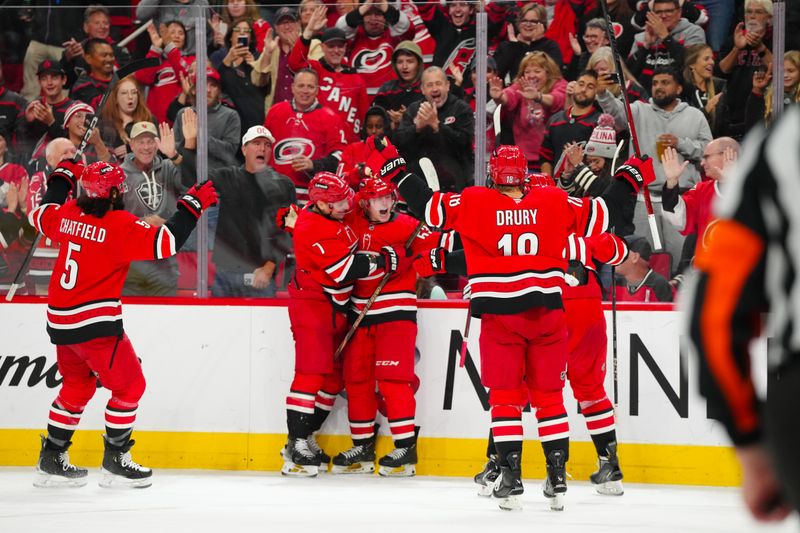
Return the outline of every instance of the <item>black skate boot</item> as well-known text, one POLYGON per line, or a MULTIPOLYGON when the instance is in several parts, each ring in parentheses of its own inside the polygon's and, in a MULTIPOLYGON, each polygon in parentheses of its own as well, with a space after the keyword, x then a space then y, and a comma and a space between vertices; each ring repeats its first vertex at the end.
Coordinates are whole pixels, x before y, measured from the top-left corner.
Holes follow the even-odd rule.
POLYGON ((373 473, 375 469, 375 437, 340 453, 332 459, 332 467, 331 472, 335 474, 354 474, 373 473))
POLYGON ((543 490, 543 494, 549 501, 551 510, 562 511, 564 508, 564 495, 567 491, 566 478, 565 458, 566 454, 563 450, 558 449, 552 451, 547 455, 546 462, 547 476, 544 483, 543 490))
POLYGON ((316 434, 312 433, 308 439, 309 448, 315 453, 320 461, 320 464, 324 466, 324 471, 327 471, 328 466, 331 460, 330 456, 324 452, 324 451, 319 445, 316 440, 316 434))
POLYGON ((523 494, 524 488, 521 479, 521 452, 516 451, 508 454, 507 459, 509 466, 500 466, 500 473, 495 482, 493 487, 492 496, 498 499, 498 504, 501 509, 506 510, 522 510, 521 502, 519 497, 523 494))
POLYGON ((133 439, 124 444, 117 446, 108 442, 107 438, 104 434, 104 441, 105 449, 101 472, 100 486, 106 488, 145 488, 152 485, 152 470, 136 463, 131 457, 130 450, 135 443, 133 439))
POLYGON ((69 459, 68 450, 72 443, 68 441, 61 449, 42 435, 40 456, 36 468, 36 477, 33 483, 36 487, 44 488, 55 487, 81 487, 87 484, 88 478, 88 470, 71 464, 69 459))
POLYGON ((417 456, 417 447, 415 442, 412 446, 401 448, 396 448, 388 454, 380 458, 379 463, 379 475, 387 477, 410 477, 414 476, 416 472, 417 456))
POLYGON ((478 486, 478 495, 480 496, 491 497, 495 482, 500 474, 500 468, 497 456, 491 455, 488 460, 482 471, 474 476, 474 481, 478 486))
POLYGON ((599 456, 598 470, 590 475, 590 480, 599 494, 617 496, 621 496, 624 492, 622 484, 623 475, 620 468, 617 453, 617 446, 616 442, 611 442, 606 448, 607 456, 599 456))
POLYGON ((309 443, 309 439, 301 438, 290 438, 285 449, 284 460, 284 464, 281 471, 282 475, 301 477, 314 477, 318 475, 319 469, 321 463, 319 457, 311 449, 309 443))

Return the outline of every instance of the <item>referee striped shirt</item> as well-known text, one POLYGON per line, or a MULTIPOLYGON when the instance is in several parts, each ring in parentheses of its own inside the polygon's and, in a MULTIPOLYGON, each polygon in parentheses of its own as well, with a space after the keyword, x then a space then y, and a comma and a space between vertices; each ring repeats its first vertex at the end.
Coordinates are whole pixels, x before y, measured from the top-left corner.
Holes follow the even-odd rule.
POLYGON ((791 107, 769 131, 757 130, 748 136, 736 167, 724 185, 723 197, 718 199, 714 212, 719 220, 713 224, 709 248, 700 251, 696 258, 697 276, 687 288, 686 298, 689 334, 700 358, 701 391, 708 400, 710 413, 724 423, 734 443, 740 446, 760 440, 761 430, 758 401, 750 372, 750 341, 762 333, 762 316, 766 311, 766 334, 776 341, 778 350, 770 350, 770 366, 773 370, 800 357, 800 332, 796 326, 800 309, 800 288, 797 277, 800 265, 800 107, 791 107))

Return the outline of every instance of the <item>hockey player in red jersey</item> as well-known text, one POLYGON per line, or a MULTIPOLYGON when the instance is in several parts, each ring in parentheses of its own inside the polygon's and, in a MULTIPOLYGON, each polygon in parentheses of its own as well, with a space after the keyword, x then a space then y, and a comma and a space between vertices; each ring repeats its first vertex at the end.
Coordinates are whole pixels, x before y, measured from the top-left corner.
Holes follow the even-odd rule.
POLYGON ((546 459, 547 475, 543 491, 554 509, 563 509, 562 495, 566 492, 566 463, 568 456, 569 431, 562 395, 567 366, 567 331, 561 295, 567 263, 564 253, 569 235, 589 236, 605 232, 610 221, 618 225, 625 205, 633 201, 640 188, 654 179, 651 160, 632 158, 618 170, 615 181, 599 199, 576 199, 553 187, 536 188, 523 197, 522 187, 527 167, 526 160, 517 146, 502 146, 495 151, 489 164, 493 188, 468 187, 460 194, 432 192, 418 176, 405 172, 405 162, 386 139, 370 139, 375 148, 366 163, 373 172, 396 181, 412 212, 423 217, 430 226, 456 230, 462 239, 472 294, 471 313, 482 318, 480 343, 482 383, 489 388, 493 434, 501 466, 501 474, 492 490, 502 508, 515 509, 520 507, 518 497, 523 491, 521 476, 522 433, 521 412, 529 398, 536 411, 539 433, 546 459), (524 382, 527 386, 527 396, 518 386, 524 382))
POLYGON ((380 272, 395 271, 400 257, 392 247, 383 247, 378 255, 356 253, 358 242, 350 214, 354 206, 354 193, 343 179, 329 172, 320 172, 309 183, 309 203, 298 214, 293 231, 296 261, 296 272, 288 288, 290 297, 288 310, 295 344, 295 375, 286 400, 288 439, 284 452, 283 475, 315 477, 323 463, 326 468, 330 459, 318 446, 313 436, 321 427, 334 405, 335 397, 343 388, 340 363, 332 356, 347 330, 346 312, 354 282, 358 279, 380 272))
MULTIPOLYGON (((452 244, 452 235, 422 228, 409 246, 405 259, 406 268, 400 267, 388 281, 360 324, 344 352, 344 377, 348 400, 348 411, 353 447, 332 458, 332 473, 372 473, 375 467, 375 418, 377 410, 376 386, 385 403, 388 422, 395 446, 394 450, 379 460, 379 474, 387 476, 414 476, 417 459, 416 447, 414 381, 414 357, 417 332, 416 319, 416 270, 411 268, 409 257, 414 258, 414 266, 428 275, 443 271, 444 260, 452 244)), ((385 246, 403 248, 417 229, 418 221, 407 215, 394 212, 397 201, 396 185, 378 178, 363 180, 358 194, 360 215, 355 221, 359 250, 377 256, 385 246)), ((351 298, 350 314, 353 319, 361 312, 383 277, 383 272, 377 271, 371 275, 356 281, 351 298)))
POLYGON ((152 484, 152 471, 135 463, 129 454, 134 442, 131 438, 139 401, 145 389, 145 381, 138 358, 123 328, 120 298, 130 261, 164 259, 175 254, 189 236, 203 210, 216 203, 217 195, 211 182, 193 186, 179 199, 177 212, 162 226, 151 226, 124 210, 122 202, 125 175, 118 166, 104 162, 93 163, 84 169, 82 164, 63 160, 50 176, 47 190, 40 205, 29 214, 30 225, 61 246, 48 291, 47 330, 52 343, 56 345, 58 368, 63 377, 62 386, 50 410, 47 437, 43 437, 35 485, 41 487, 64 485, 81 486, 87 483, 87 470, 70 464, 67 450, 85 407, 96 391, 96 375, 112 393, 105 410, 106 429, 100 486, 148 487, 152 484), (75 191, 79 180, 84 194, 78 199, 64 202, 70 192, 75 191))

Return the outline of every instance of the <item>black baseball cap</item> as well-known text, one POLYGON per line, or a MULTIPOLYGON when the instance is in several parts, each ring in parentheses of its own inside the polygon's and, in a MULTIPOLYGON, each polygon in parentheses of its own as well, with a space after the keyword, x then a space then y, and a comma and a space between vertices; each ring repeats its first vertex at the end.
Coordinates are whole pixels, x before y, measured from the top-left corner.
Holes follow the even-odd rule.
POLYGON ((337 41, 346 42, 346 35, 344 31, 338 28, 334 27, 333 28, 329 28, 324 31, 320 39, 321 43, 327 43, 337 41))
POLYGON ((629 249, 629 250, 638 253, 644 261, 649 261, 652 254, 653 253, 652 248, 649 242, 645 237, 634 235, 628 235, 624 237, 629 249))
POLYGON ((285 18, 290 18, 295 21, 299 20, 296 12, 288 7, 281 7, 276 13, 275 20, 276 24, 285 18))
POLYGON ((37 71, 37 77, 47 73, 52 73, 60 75, 65 76, 66 74, 61 65, 60 62, 56 62, 48 59, 39 64, 37 71))

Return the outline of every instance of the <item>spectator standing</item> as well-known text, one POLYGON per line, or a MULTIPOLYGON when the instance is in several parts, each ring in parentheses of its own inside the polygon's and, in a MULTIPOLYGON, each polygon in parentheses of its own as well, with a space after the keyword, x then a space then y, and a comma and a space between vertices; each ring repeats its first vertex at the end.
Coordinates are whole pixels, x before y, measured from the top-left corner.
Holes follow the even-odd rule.
POLYGON ((59 62, 64 51, 63 44, 70 38, 70 34, 75 28, 80 27, 82 21, 83 9, 74 7, 63 7, 61 0, 35 0, 29 3, 31 9, 23 12, 22 21, 27 23, 30 30, 30 41, 24 57, 24 83, 21 93, 26 102, 33 100, 39 96, 39 86, 36 73, 40 63, 48 59, 55 62, 59 62))
MULTIPOLYGON (((595 71, 598 75, 598 85, 603 85, 618 98, 622 100, 621 86, 613 81, 619 79, 616 75, 616 64, 610 47, 604 46, 598 48, 591 56, 587 64, 587 69, 595 71)), ((625 77, 627 94, 630 101, 647 101, 649 97, 649 93, 637 80, 624 63, 620 63, 625 77)))
POLYGON ((6 87, 2 72, 2 68, 0 68, 0 135, 13 142, 21 130, 25 119, 25 112, 27 108, 27 101, 19 94, 10 90, 6 87))
MULTIPOLYGON (((7 139, 0 133, 0 190, 2 193, 0 196, 4 196, 10 185, 13 185, 24 193, 28 190, 28 174, 24 167, 11 161, 9 157, 9 147, 7 139)), ((26 194, 22 194, 19 198, 19 204, 22 214, 26 214, 27 210, 25 202, 26 194)), ((7 208, 7 204, 3 205, 4 200, 0 199, 0 209, 7 208)))
POLYGON ((514 83, 503 90, 501 78, 497 77, 490 78, 490 95, 496 103, 503 106, 501 117, 510 119, 515 143, 521 148, 528 162, 529 169, 539 171, 541 164, 541 145, 544 138, 549 118, 564 107, 567 82, 562 77, 559 67, 552 58, 543 52, 537 51, 526 55, 521 62, 514 83))
POLYGON ((365 162, 368 156, 366 141, 367 136, 385 135, 390 130, 390 120, 385 110, 379 106, 373 106, 367 111, 365 119, 365 126, 362 132, 362 140, 355 143, 348 144, 342 152, 341 163, 337 175, 342 176, 352 189, 357 190, 362 180, 368 177, 364 172, 365 162))
POLYGON ((720 73, 727 78, 727 96, 730 114, 730 135, 740 140, 747 131, 745 119, 747 101, 751 91, 755 71, 766 72, 772 62, 772 55, 769 38, 771 30, 773 8, 771 0, 746 0, 744 20, 736 25, 733 35, 733 47, 725 54, 721 54, 718 66, 720 73))
MULTIPOLYGON (((236 164, 236 154, 239 148, 240 120, 237 112, 221 103, 221 85, 219 73, 209 66, 206 71, 207 91, 207 111, 208 167, 210 171, 236 164)), ((174 130, 176 145, 179 151, 185 156, 184 150, 196 150, 196 138, 190 140, 184 137, 184 128, 182 124, 182 118, 188 109, 196 118, 196 85, 192 85, 192 92, 193 98, 192 107, 184 107, 178 113, 175 122, 174 130)))
POLYGON ((194 56, 195 52, 194 30, 198 6, 203 15, 207 15, 208 0, 140 0, 136 8, 136 18, 140 20, 147 20, 152 19, 155 26, 161 33, 165 28, 166 23, 173 21, 179 21, 185 30, 186 38, 185 54, 194 56))
POLYGON ((166 121, 171 122, 167 115, 167 110, 172 101, 181 93, 184 83, 188 84, 189 68, 194 62, 194 55, 184 55, 186 40, 186 29, 181 21, 171 21, 165 25, 164 37, 154 26, 148 27, 148 33, 152 44, 145 57, 162 58, 162 63, 158 66, 140 70, 135 73, 136 78, 140 83, 148 88, 147 105, 159 123, 166 121))
POLYGON ((653 73, 657 67, 670 67, 682 70, 684 63, 685 47, 694 44, 705 43, 705 33, 700 27, 682 18, 680 0, 653 0, 653 9, 646 12, 645 30, 635 36, 634 43, 627 61, 627 65, 638 80, 649 91, 651 86, 653 73))
POLYGON ((601 47, 610 45, 607 35, 607 26, 604 18, 596 18, 589 20, 586 24, 582 37, 583 47, 581 46, 581 42, 574 34, 569 34, 570 44, 574 54, 572 59, 569 64, 565 68, 565 77, 569 80, 575 80, 580 73, 586 70, 589 59, 596 50, 601 47))
POLYGON ((729 125, 729 114, 726 83, 724 79, 713 77, 714 61, 713 50, 709 45, 698 44, 687 47, 684 71, 684 89, 681 99, 690 105, 703 111, 714 137, 721 137, 727 133, 729 125))
POLYGON ((93 38, 86 40, 84 58, 89 69, 78 77, 70 90, 70 97, 88 104, 96 108, 102 96, 106 91, 112 79, 115 67, 115 60, 112 46, 102 39, 93 38))
POLYGON ((25 109, 25 122, 20 140, 22 149, 30 156, 29 160, 34 161, 43 156, 45 148, 50 141, 56 138, 64 137, 66 133, 63 125, 65 112, 75 101, 63 94, 66 81, 66 75, 60 63, 50 60, 45 60, 39 65, 37 72, 40 88, 40 96, 32 101, 25 109))
POLYGON ((407 15, 385 0, 366 0, 356 8, 340 17, 335 26, 344 31, 348 42, 347 52, 350 64, 363 78, 367 88, 367 93, 372 97, 377 93, 382 84, 392 79, 392 59, 395 46, 404 40, 413 38, 416 30, 407 15))
POLYGON ((454 191, 459 192, 474 182, 474 165, 473 143, 474 137, 474 116, 470 105, 450 93, 450 83, 441 67, 429 67, 423 72, 421 87, 426 100, 411 105, 405 113, 401 123, 396 130, 393 138, 402 154, 411 162, 415 172, 422 175, 417 162, 423 157, 430 158, 437 172, 442 191, 454 191))
POLYGON ((519 66, 526 54, 536 51, 546 53, 560 68, 562 64, 562 56, 557 43, 544 36, 548 26, 545 6, 534 3, 528 3, 521 9, 515 26, 509 25, 509 39, 500 43, 497 48, 494 55, 498 65, 498 74, 501 79, 511 81, 518 71, 519 66))
MULTIPOLYGON (((301 0, 299 4, 298 13, 301 34, 308 25, 314 12, 321 7, 325 7, 325 4, 320 0, 301 0)), ((310 42, 309 47, 308 58, 319 60, 323 55, 320 40, 315 37, 310 42)))
POLYGON ((101 135, 106 146, 110 146, 114 154, 119 161, 123 161, 128 153, 128 144, 131 139, 130 134, 131 127, 136 123, 146 121, 153 122, 154 118, 145 104, 144 94, 134 76, 128 76, 117 83, 111 93, 107 102, 101 112, 101 135))
POLYGON ((673 290, 667 279, 649 267, 652 253, 652 247, 645 237, 630 235, 623 238, 627 243, 629 251, 628 257, 621 264, 616 267, 617 283, 615 289, 617 302, 672 302, 674 297, 673 290))
MULTIPOLYGON (((756 71, 753 78, 753 88, 748 100, 746 112, 746 124, 748 129, 760 122, 770 124, 773 118, 773 85, 769 82, 772 76, 770 70, 766 72, 756 71)), ((783 71, 784 92, 783 97, 784 107, 800 103, 800 51, 790 50, 784 54, 783 71)))
POLYGON ((226 0, 221 16, 213 13, 210 23, 214 31, 213 40, 214 47, 227 47, 228 41, 225 37, 229 28, 242 20, 246 20, 252 29, 254 36, 252 42, 257 54, 263 51, 265 37, 270 28, 269 22, 261 17, 258 7, 253 0, 226 0))
POLYGON ((72 87, 81 74, 90 70, 84 59, 84 47, 89 39, 100 39, 112 46, 115 59, 117 65, 124 65, 131 61, 130 54, 127 49, 117 46, 110 36, 110 30, 111 26, 108 8, 98 4, 88 5, 84 12, 83 31, 86 37, 78 41, 73 37, 64 43, 65 50, 61 58, 61 65, 67 75, 67 86, 72 87))
POLYGON ((320 102, 334 111, 340 116, 345 126, 346 142, 358 141, 364 115, 369 106, 365 83, 362 77, 345 62, 346 41, 345 32, 337 28, 328 28, 322 34, 321 38, 323 57, 318 61, 307 57, 312 36, 326 26, 326 8, 320 6, 313 14, 308 24, 294 46, 289 56, 289 66, 295 73, 308 66, 317 72, 319 80, 320 102))
POLYGON ((234 25, 229 33, 229 48, 220 50, 227 50, 218 67, 223 91, 232 101, 240 118, 242 133, 255 125, 263 125, 265 116, 264 105, 265 90, 254 85, 251 80, 255 60, 254 53, 253 33, 247 20, 241 20, 234 25))
POLYGON ((249 20, 245 18, 232 22, 225 34, 223 44, 218 49, 211 53, 209 59, 211 66, 219 70, 223 60, 232 49, 239 47, 246 49, 254 58, 257 52, 254 33, 249 20))
MULTIPOLYGON (((125 174, 128 191, 123 197, 125 209, 151 226, 160 227, 176 212, 176 202, 185 188, 182 184, 180 164, 182 159, 175 146, 174 134, 168 124, 163 123, 157 128, 150 120, 133 123, 130 133, 131 154, 126 155, 121 167, 125 174), (158 152, 164 154, 163 159, 158 152)), ((131 263, 121 294, 128 296, 175 296, 177 292, 178 276, 178 264, 176 255, 153 261, 136 261, 131 263)), ((185 180, 187 185, 194 182, 193 168, 185 180)))
POLYGON ((392 130, 396 129, 402 119, 403 115, 411 104, 424 100, 421 88, 421 79, 424 68, 422 51, 419 45, 413 41, 402 41, 397 46, 392 55, 392 67, 397 78, 386 82, 379 89, 374 100, 374 104, 380 106, 386 110, 390 118, 392 130))
POLYGON ((267 31, 262 54, 253 66, 251 81, 256 87, 266 87, 267 93, 264 102, 264 109, 269 110, 273 104, 292 99, 291 87, 294 75, 288 65, 288 57, 300 34, 300 26, 297 13, 286 6, 276 11, 275 22, 275 31, 277 35, 273 37, 272 29, 267 31))
MULTIPOLYGON (((630 51, 636 31, 631 24, 631 20, 634 14, 633 10, 629 6, 627 0, 607 0, 606 3, 608 8, 609 16, 614 26, 618 26, 620 31, 615 30, 617 42, 617 47, 619 54, 623 57, 627 57, 630 51)), ((600 18, 604 20, 604 15, 601 6, 597 5, 582 17, 580 25, 580 31, 584 31, 586 22, 595 19, 600 18)))
POLYGON ((541 171, 555 177, 556 165, 562 157, 562 152, 565 145, 572 142, 586 143, 590 138, 602 112, 595 100, 596 95, 597 75, 592 71, 584 71, 577 80, 569 83, 566 90, 572 103, 565 110, 559 111, 550 117, 540 151, 541 171))
POLYGON ((338 114, 329 108, 321 105, 317 97, 319 90, 319 79, 316 71, 312 69, 303 69, 295 75, 292 87, 293 99, 273 105, 266 114, 265 127, 272 132, 276 140, 272 156, 272 166, 276 171, 289 177, 295 185, 299 203, 304 204, 308 199, 308 184, 313 175, 322 171, 334 172, 340 163, 342 151, 346 145, 345 127, 338 114))
MULTIPOLYGON (((681 177, 681 187, 689 188, 701 180, 697 166, 701 160, 706 145, 712 138, 708 124, 702 112, 681 101, 679 97, 683 90, 680 74, 672 69, 656 70, 653 76, 653 96, 648 103, 639 101, 631 103, 631 111, 636 128, 641 154, 653 156, 656 179, 650 189, 656 219, 665 250, 670 253, 675 265, 680 258, 684 239, 671 225, 662 223, 661 188, 666 180, 659 156, 666 147, 676 148, 681 164, 685 159, 691 162, 681 177)), ((618 130, 627 128, 627 120, 623 103, 601 88, 597 99, 604 111, 614 116, 618 130)), ((634 220, 637 235, 650 236, 643 198, 640 196, 635 209, 634 220)))

